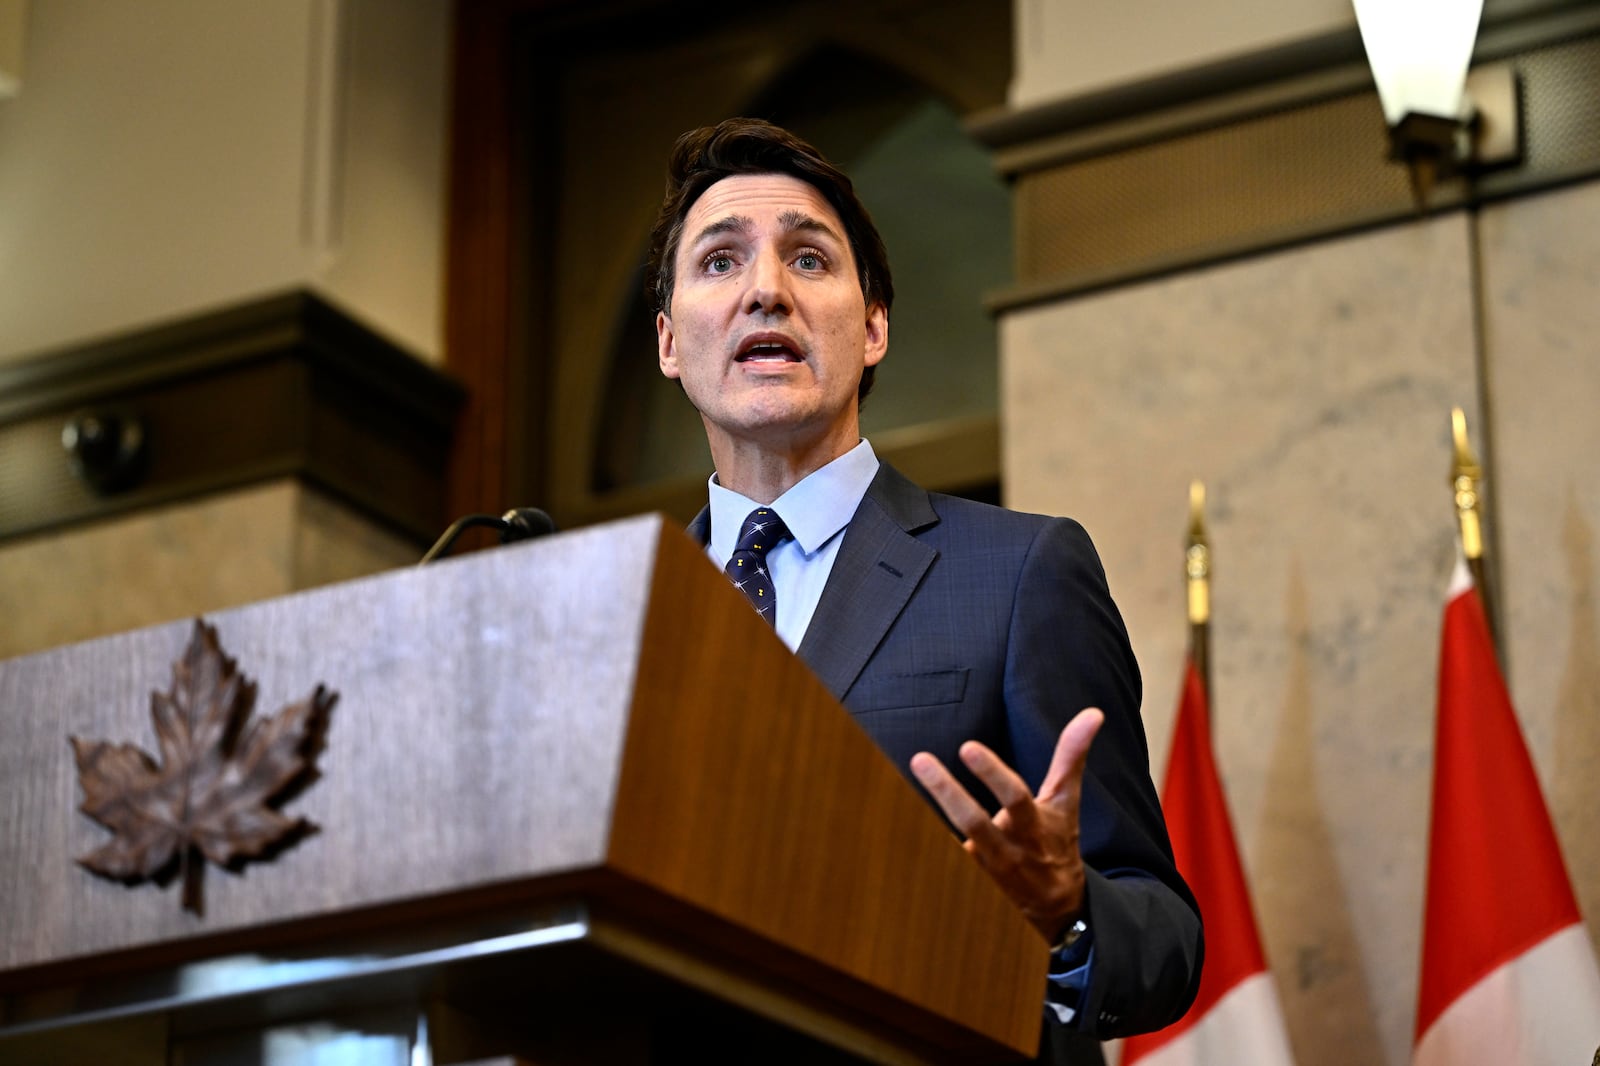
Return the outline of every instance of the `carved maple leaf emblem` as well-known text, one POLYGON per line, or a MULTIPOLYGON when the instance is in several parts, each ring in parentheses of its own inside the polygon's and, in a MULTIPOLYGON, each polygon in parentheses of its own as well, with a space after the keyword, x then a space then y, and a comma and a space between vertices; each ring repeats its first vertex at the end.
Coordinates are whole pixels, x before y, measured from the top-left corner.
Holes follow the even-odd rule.
POLYGON ((308 699, 285 706, 272 716, 252 717, 256 688, 223 652, 215 629, 197 618, 188 647, 174 665, 170 691, 151 691, 151 714, 160 750, 160 763, 134 744, 71 738, 84 797, 80 811, 113 832, 112 839, 76 861, 94 873, 131 883, 148 878, 164 880, 176 871, 184 877, 184 908, 201 913, 200 876, 205 866, 195 853, 221 866, 236 866, 312 828, 303 818, 286 816, 274 806, 310 779, 335 695, 319 684, 308 699))

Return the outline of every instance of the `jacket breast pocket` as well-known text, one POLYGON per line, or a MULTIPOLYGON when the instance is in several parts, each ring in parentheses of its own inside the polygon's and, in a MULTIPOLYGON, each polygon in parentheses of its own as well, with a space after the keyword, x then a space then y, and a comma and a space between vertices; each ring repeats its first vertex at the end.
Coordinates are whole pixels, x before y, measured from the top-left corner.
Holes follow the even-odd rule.
POLYGON ((914 673, 864 676, 850 691, 844 702, 853 713, 863 714, 913 707, 928 707, 959 703, 964 699, 969 673, 967 667, 914 673))

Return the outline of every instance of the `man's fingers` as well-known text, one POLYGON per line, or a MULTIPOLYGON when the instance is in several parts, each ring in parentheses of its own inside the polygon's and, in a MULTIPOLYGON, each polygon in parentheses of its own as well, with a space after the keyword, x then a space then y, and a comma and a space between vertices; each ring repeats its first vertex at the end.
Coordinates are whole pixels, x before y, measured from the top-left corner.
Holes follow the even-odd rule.
POLYGON ((988 747, 976 741, 967 741, 959 748, 959 755, 963 763, 981 781, 1008 812, 1016 827, 1031 827, 1036 819, 1035 798, 1025 781, 988 747))
POLYGON ((980 849, 998 843, 999 832, 984 809, 962 786, 939 760, 929 753, 923 752, 913 756, 910 765, 916 778, 930 794, 953 825, 975 846, 980 849))
POLYGON ((1104 722, 1104 712, 1097 708, 1086 708, 1073 717, 1062 730, 1057 743, 1049 770, 1039 792, 1039 801, 1047 801, 1066 792, 1075 798, 1080 794, 1083 774, 1090 745, 1104 722))

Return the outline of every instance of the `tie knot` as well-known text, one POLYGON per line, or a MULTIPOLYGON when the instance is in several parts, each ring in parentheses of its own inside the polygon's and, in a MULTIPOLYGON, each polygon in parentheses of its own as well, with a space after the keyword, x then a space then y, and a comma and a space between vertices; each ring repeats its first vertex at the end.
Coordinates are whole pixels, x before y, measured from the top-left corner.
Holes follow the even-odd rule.
POLYGON ((756 508, 744 521, 735 553, 752 553, 762 558, 779 542, 789 536, 789 531, 777 513, 767 508, 756 508))

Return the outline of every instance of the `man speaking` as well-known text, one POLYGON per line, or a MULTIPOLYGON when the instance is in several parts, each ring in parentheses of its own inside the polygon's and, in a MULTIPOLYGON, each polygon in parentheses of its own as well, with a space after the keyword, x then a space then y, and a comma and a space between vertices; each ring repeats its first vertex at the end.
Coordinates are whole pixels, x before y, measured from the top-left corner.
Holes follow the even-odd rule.
POLYGON ((1197 904, 1176 870, 1149 770, 1137 665, 1094 548, 1080 525, 925 492, 880 461, 859 433, 859 409, 888 350, 892 283, 885 248, 849 179, 807 143, 764 121, 733 119, 680 137, 670 161, 666 196, 655 225, 646 282, 655 303, 660 372, 678 382, 702 418, 715 466, 707 505, 691 529, 782 638, 814 671, 882 749, 928 791, 974 856, 1053 947, 1042 1062, 1100 1063, 1099 1040, 1158 1028, 1180 1017, 1196 993, 1203 951, 1197 904))

